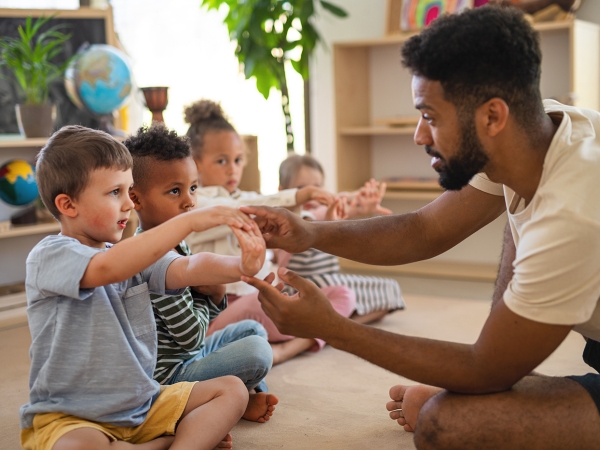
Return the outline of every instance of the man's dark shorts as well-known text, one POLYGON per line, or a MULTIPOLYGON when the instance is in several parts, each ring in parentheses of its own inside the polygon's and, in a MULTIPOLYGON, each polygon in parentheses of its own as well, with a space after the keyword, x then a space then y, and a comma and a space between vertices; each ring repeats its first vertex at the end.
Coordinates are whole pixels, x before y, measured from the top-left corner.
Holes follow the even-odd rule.
MULTIPOLYGON (((592 398, 600 413, 600 375, 592 373, 581 376, 571 376, 567 377, 581 384, 588 392, 592 398)), ((600 373, 600 343, 591 339, 588 339, 583 354, 583 361, 600 373)))

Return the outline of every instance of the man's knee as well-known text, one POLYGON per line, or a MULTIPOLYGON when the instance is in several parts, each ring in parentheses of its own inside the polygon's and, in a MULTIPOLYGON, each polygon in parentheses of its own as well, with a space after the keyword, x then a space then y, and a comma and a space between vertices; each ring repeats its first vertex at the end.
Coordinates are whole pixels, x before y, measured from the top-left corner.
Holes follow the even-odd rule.
POLYGON ((452 422, 451 402, 448 398, 448 394, 444 393, 440 393, 427 401, 420 411, 415 432, 414 443, 418 450, 439 449, 452 449, 457 448, 454 441, 455 435, 452 431, 454 430, 452 422))

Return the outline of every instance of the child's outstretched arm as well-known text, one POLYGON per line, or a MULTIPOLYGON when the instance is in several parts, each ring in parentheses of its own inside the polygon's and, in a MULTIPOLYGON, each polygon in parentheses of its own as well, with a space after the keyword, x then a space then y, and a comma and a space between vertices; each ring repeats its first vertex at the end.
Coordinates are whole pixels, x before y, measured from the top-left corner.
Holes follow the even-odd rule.
MULTIPOLYGON (((224 224, 236 229, 251 230, 256 226, 249 216, 236 209, 220 206, 215 206, 191 211, 177 216, 139 235, 126 239, 108 250, 97 254, 92 258, 83 276, 80 284, 81 288, 92 288, 126 280, 150 266, 178 244, 190 233, 194 231, 201 231, 224 224)), ((177 286, 183 287, 202 283, 191 283, 177 286)))
POLYGON ((257 226, 254 222, 250 230, 232 227, 234 233, 238 239, 242 252, 242 256, 227 256, 204 252, 187 257, 177 259, 170 264, 166 274, 166 289, 174 289, 187 286, 214 284, 223 284, 240 281, 241 276, 252 276, 259 272, 264 262, 266 250, 265 242, 257 226))
POLYGON ((301 205, 310 201, 313 200, 325 205, 329 206, 333 204, 337 197, 333 194, 326 190, 315 186, 306 186, 297 190, 296 195, 296 205, 301 205))

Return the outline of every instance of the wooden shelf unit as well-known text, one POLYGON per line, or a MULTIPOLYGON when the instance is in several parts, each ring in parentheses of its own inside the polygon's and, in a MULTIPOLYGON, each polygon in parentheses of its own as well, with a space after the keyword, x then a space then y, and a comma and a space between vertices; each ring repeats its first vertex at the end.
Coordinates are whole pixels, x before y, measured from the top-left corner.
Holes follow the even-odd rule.
POLYGON ((494 282, 496 278, 498 270, 498 264, 480 264, 460 262, 449 262, 432 260, 422 261, 404 265, 396 266, 374 266, 340 258, 340 266, 344 272, 371 272, 380 276, 392 275, 430 277, 448 279, 456 279, 468 281, 490 282, 494 282))
POLYGON ((12 226, 8 230, 4 231, 0 231, 0 239, 12 238, 15 237, 32 235, 43 234, 58 233, 60 230, 60 224, 57 222, 51 222, 49 223, 40 223, 32 225, 22 225, 12 226))
MULTIPOLYGON (((351 191, 358 188, 371 178, 382 179, 393 177, 425 178, 435 176, 423 147, 414 144, 413 137, 416 127, 412 125, 401 127, 387 127, 377 123, 383 118, 410 117, 416 114, 412 101, 411 74, 399 64, 401 45, 415 33, 408 33, 367 40, 340 42, 333 44, 334 87, 336 126, 337 191, 351 191)), ((543 57, 542 64, 541 90, 543 98, 560 98, 570 93, 574 93, 575 105, 599 110, 600 99, 600 26, 579 20, 537 23, 533 26, 539 33, 543 57)), ((344 262, 346 268, 407 274, 493 281, 496 275, 496 260, 500 253, 505 217, 481 230, 443 257, 412 265, 392 268, 377 268, 344 262), (468 261, 455 263, 449 260, 456 257, 456 261, 468 261)), ((424 205, 436 199, 442 192, 435 192, 395 189, 387 192, 384 198, 386 205, 396 212, 408 212, 417 208, 416 201, 424 205)))
POLYGON ((30 148, 43 147, 46 143, 48 139, 46 138, 22 138, 17 135, 10 134, 6 135, 0 134, 0 149, 11 148, 30 148))

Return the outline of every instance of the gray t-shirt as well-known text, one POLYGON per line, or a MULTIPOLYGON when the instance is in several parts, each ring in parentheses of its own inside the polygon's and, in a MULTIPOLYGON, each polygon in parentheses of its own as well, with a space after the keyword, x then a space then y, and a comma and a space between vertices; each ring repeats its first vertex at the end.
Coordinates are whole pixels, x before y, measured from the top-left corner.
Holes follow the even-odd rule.
MULTIPOLYGON (((153 378, 157 355, 157 335, 149 293, 165 294, 165 282, 167 267, 180 255, 170 252, 141 273, 126 281, 96 288, 81 289, 80 282, 92 257, 103 250, 89 247, 70 237, 58 235, 46 237, 32 250, 27 259, 26 287, 28 306, 27 311, 32 340, 30 351, 31 364, 30 377, 30 402, 20 408, 21 428, 31 427, 35 413, 61 412, 89 420, 128 427, 137 426, 143 422, 152 403, 159 394, 159 385, 153 378)), ((179 294, 180 290, 166 292, 179 294)))

